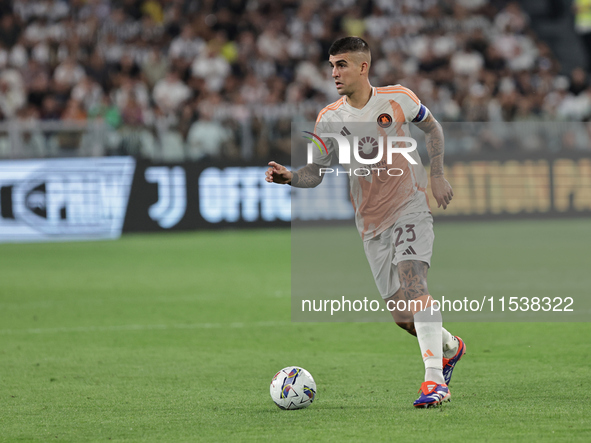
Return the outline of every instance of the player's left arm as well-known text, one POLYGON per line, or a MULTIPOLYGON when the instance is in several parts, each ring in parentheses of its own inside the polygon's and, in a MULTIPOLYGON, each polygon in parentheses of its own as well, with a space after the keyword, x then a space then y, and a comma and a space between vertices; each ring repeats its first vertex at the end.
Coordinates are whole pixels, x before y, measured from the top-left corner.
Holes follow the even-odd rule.
POLYGON ((446 209, 453 197, 453 191, 451 186, 444 176, 444 167, 443 163, 444 151, 444 136, 442 128, 439 122, 430 113, 419 123, 415 123, 425 134, 427 151, 430 161, 430 167, 431 187, 433 195, 437 202, 439 207, 446 209))

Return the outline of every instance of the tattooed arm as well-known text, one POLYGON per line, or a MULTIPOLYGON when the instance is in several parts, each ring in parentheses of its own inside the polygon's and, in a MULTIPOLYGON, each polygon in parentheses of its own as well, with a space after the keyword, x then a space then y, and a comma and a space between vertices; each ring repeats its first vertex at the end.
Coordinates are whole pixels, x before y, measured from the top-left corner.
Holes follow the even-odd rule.
POLYGON ((416 125, 425 133, 426 144, 431 167, 431 177, 442 177, 444 174, 443 166, 444 144, 444 136, 441 125, 431 114, 422 122, 416 125))
POLYGON ((443 157, 444 155, 444 137, 441 125, 430 113, 426 119, 422 122, 416 124, 425 134, 426 143, 430 164, 431 186, 433 195, 438 203, 438 207, 445 209, 452 199, 453 193, 451 186, 444 177, 443 157))
POLYGON ((307 188, 317 187, 322 181, 323 177, 320 171, 320 167, 314 163, 309 164, 295 172, 292 172, 283 166, 273 161, 269 163, 269 167, 266 173, 266 181, 270 183, 289 184, 294 187, 307 188))

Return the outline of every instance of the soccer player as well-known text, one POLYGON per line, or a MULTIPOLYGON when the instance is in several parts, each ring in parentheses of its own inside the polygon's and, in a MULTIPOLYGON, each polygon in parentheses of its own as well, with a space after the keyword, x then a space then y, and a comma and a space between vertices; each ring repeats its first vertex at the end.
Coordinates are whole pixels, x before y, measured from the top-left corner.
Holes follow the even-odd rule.
MULTIPOLYGON (((398 325, 417 337, 425 367, 425 375, 415 407, 426 407, 438 405, 450 399, 449 384, 455 365, 465 353, 466 347, 461 339, 450 334, 442 325, 442 317, 428 291, 427 278, 434 238, 432 220, 426 190, 429 178, 416 150, 404 155, 394 155, 396 161, 387 165, 385 148, 383 160, 372 166, 370 174, 351 175, 349 182, 356 224, 362 238, 366 255, 378 289, 398 325), (410 308, 400 311, 391 308, 400 300, 410 308), (391 176, 388 170, 395 171, 391 176)), ((369 46, 362 38, 347 37, 335 41, 329 50, 329 62, 336 88, 342 98, 322 110, 318 115, 315 132, 320 126, 361 122, 372 122, 384 139, 389 135, 410 137, 409 122, 413 122, 424 132, 430 161, 431 189, 439 207, 446 209, 453 197, 452 188, 445 178, 443 165, 444 139, 441 126, 411 90, 402 86, 372 87, 368 79, 371 57, 369 46)), ((313 162, 294 172, 271 160, 265 181, 305 188, 315 187, 320 184, 331 163, 331 155, 336 152, 335 143, 326 136, 327 153, 314 150, 313 162)))

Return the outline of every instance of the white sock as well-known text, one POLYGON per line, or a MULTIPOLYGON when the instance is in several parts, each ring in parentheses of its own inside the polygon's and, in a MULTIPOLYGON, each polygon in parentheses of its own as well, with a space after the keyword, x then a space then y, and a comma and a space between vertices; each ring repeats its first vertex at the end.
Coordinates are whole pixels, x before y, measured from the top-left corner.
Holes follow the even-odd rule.
POLYGON ((433 381, 439 384, 445 383, 442 372, 442 319, 441 312, 437 309, 432 311, 431 306, 414 314, 414 322, 418 340, 425 367, 425 381, 433 381))
POLYGON ((458 340, 450 333, 446 329, 442 327, 442 343, 443 357, 448 358, 452 358, 457 352, 459 344, 458 340))

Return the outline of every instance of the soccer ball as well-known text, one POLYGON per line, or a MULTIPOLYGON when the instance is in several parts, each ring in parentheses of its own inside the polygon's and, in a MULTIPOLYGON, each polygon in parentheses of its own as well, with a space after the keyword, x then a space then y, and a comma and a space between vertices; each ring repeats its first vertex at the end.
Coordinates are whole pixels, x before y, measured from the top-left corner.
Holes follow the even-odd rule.
POLYGON ((299 409, 307 407, 314 401, 316 393, 316 384, 311 374, 306 370, 300 367, 294 366, 289 366, 276 373, 271 382, 270 387, 270 393, 271 397, 277 406, 282 409, 299 409))

